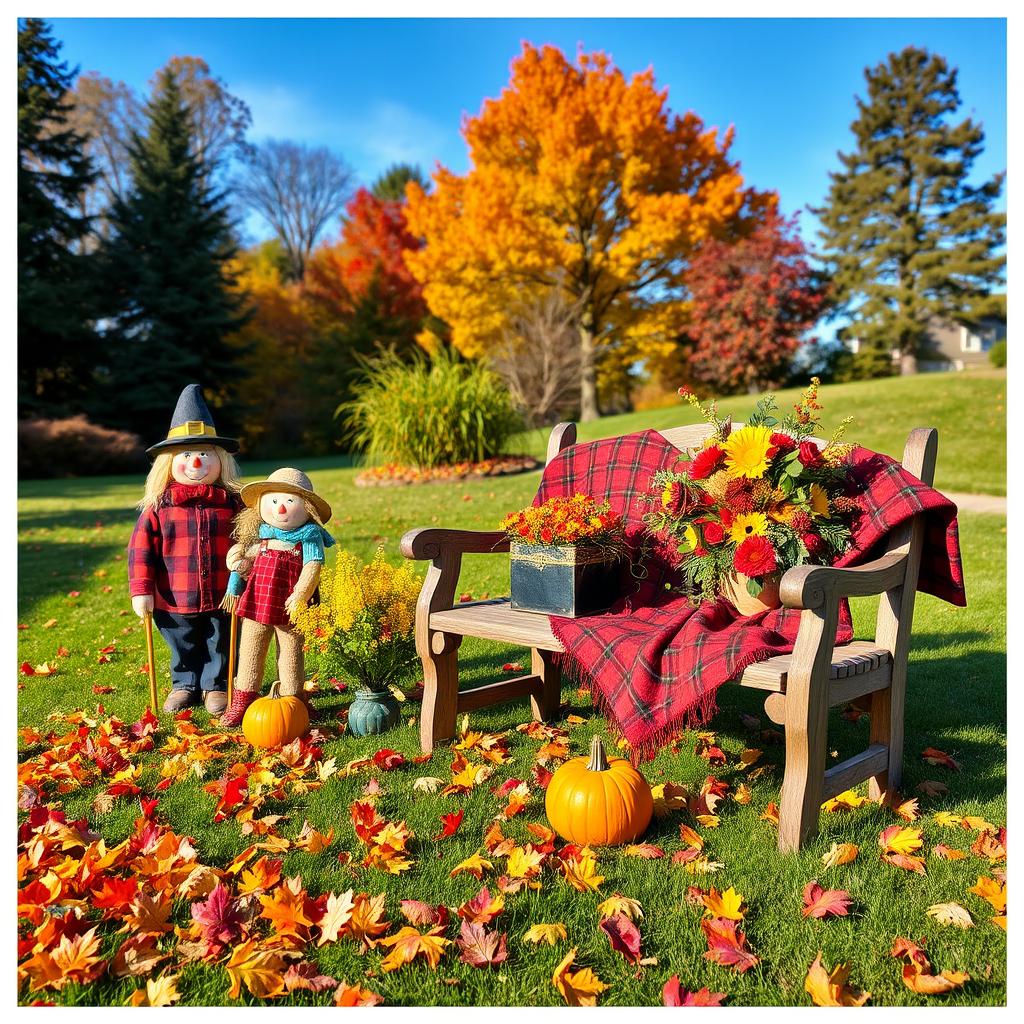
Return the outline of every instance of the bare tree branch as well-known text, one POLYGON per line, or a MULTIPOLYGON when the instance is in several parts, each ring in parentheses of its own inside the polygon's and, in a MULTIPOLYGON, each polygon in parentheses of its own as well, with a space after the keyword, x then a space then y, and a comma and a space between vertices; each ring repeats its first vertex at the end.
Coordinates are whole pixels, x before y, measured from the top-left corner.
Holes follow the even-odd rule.
POLYGON ((332 219, 340 214, 352 193, 353 173, 344 160, 324 147, 312 148, 287 141, 269 140, 255 148, 235 186, 236 197, 244 206, 262 216, 272 228, 284 247, 295 280, 302 279, 307 261, 320 234, 332 219))
POLYGON ((572 412, 578 406, 580 391, 580 346, 577 326, 586 297, 571 303, 561 288, 549 287, 546 291, 523 303, 509 318, 509 327, 489 355, 493 368, 505 379, 514 402, 523 412, 530 426, 549 424, 572 412))

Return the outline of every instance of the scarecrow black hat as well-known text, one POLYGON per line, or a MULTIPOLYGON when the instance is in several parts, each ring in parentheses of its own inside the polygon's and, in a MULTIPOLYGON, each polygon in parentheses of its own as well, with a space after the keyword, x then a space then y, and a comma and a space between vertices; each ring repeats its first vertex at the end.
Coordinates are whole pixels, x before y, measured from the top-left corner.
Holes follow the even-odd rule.
POLYGON ((190 384, 183 389, 176 405, 166 438, 147 449, 147 453, 152 455, 168 448, 201 444, 218 446, 230 453, 238 452, 239 446, 237 439, 218 436, 212 416, 204 400, 200 386, 196 384, 190 384))

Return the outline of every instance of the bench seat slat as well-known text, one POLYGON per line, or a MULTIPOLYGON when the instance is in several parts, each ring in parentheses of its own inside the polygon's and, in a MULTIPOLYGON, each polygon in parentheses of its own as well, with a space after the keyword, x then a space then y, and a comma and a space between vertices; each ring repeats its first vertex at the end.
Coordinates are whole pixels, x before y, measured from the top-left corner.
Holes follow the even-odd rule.
MULTIPOLYGON (((507 597, 482 601, 465 602, 453 608, 432 613, 430 617, 431 630, 462 636, 469 636, 531 647, 547 651, 562 652, 562 646, 552 633, 548 617, 542 614, 513 610, 507 597)), ((876 689, 885 681, 880 678, 887 673, 891 660, 890 652, 869 641, 857 641, 835 648, 829 677, 837 683, 836 690, 855 695, 868 691, 862 687, 868 685, 876 689)), ((771 692, 784 693, 792 655, 779 655, 748 667, 737 682, 741 685, 771 692)))

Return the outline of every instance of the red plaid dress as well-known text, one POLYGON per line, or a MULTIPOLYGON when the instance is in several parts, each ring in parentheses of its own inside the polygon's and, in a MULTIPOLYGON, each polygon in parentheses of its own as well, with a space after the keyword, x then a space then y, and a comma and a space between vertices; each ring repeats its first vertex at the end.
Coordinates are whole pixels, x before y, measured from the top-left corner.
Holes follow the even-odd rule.
MULTIPOLYGON (((617 438, 575 445, 562 452, 546 467, 534 504, 555 496, 584 492, 609 503, 625 518, 627 543, 633 552, 633 575, 622 580, 624 597, 607 614, 571 619, 551 616, 551 630, 567 652, 558 657, 571 674, 591 685, 593 697, 640 756, 652 754, 666 739, 686 725, 701 725, 715 712, 715 690, 754 662, 793 651, 801 612, 785 607, 744 618, 724 600, 692 607, 684 597, 665 588, 676 580, 677 556, 670 546, 658 542, 640 552, 645 537, 643 497, 656 470, 678 467, 682 454, 654 430, 617 438)), ((925 535, 918 589, 960 606, 965 604, 955 505, 888 457, 859 448, 851 454, 852 490, 861 511, 853 527, 853 545, 837 564, 848 565, 871 560, 881 554, 889 533, 917 513, 924 516, 925 535)), ((849 605, 842 601, 836 641, 846 643, 853 637, 849 605)))
POLYGON ((285 601, 294 588, 303 567, 301 544, 297 544, 289 551, 270 548, 267 540, 262 540, 252 570, 236 610, 236 615, 264 624, 276 626, 291 626, 285 607, 285 601))

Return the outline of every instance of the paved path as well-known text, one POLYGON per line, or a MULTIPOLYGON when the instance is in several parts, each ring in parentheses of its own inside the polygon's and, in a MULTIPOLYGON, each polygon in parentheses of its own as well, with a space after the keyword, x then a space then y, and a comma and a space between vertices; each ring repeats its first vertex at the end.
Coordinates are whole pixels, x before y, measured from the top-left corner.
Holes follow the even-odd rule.
POLYGON ((959 510, 974 512, 1005 515, 1007 510, 1007 499, 1002 496, 957 493, 944 491, 947 497, 957 504, 959 510))

